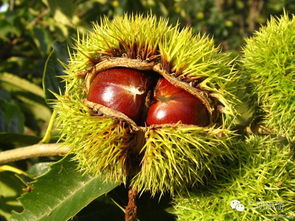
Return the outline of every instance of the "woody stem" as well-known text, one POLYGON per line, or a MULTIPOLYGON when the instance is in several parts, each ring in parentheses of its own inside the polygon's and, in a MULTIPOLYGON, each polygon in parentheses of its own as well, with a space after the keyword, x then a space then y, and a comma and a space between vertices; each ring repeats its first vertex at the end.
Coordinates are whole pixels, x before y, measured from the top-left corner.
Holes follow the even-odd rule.
POLYGON ((133 187, 129 189, 128 194, 128 204, 125 209, 125 221, 136 221, 137 219, 137 206, 136 202, 138 194, 137 188, 133 187))
POLYGON ((42 157, 47 156, 45 157, 51 156, 64 155, 68 153, 69 152, 69 148, 65 146, 57 144, 35 144, 35 145, 18 148, 11 150, 4 151, 0 152, 0 164, 3 164, 26 159, 34 157, 42 157))

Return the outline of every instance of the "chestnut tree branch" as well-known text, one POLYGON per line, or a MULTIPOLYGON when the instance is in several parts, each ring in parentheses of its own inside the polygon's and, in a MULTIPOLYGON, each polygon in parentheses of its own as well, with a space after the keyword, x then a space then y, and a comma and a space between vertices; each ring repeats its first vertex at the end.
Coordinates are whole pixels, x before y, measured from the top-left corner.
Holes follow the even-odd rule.
POLYGON ((51 156, 64 155, 68 153, 69 152, 69 148, 65 146, 58 144, 37 144, 29 146, 28 146, 0 152, 0 165, 3 164, 16 161, 30 158, 35 157, 40 157, 51 156))

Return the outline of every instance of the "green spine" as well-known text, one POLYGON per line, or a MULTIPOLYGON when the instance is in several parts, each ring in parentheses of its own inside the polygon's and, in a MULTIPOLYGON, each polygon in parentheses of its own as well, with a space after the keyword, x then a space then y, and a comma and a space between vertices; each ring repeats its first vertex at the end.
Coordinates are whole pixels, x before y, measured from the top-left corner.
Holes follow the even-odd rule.
POLYGON ((295 122, 294 118, 295 108, 295 85, 294 81, 295 75, 295 19, 294 15, 290 18, 287 14, 279 18, 271 18, 269 22, 258 31, 251 38, 247 39, 244 49, 244 55, 242 60, 245 73, 250 76, 250 82, 252 83, 254 92, 257 94, 257 105, 260 106, 263 112, 262 114, 263 122, 272 132, 293 140, 295 136, 295 122))
POLYGON ((192 191, 189 195, 182 195, 174 199, 174 207, 172 213, 176 214, 179 221, 190 220, 190 221, 199 220, 209 221, 210 220, 293 220, 295 217, 295 182, 295 171, 291 144, 285 144, 275 137, 267 136, 249 136, 245 141, 235 145, 237 159, 229 162, 226 170, 219 170, 217 181, 211 182, 205 186, 199 187, 196 191, 192 191), (238 200, 245 207, 244 211, 238 211, 230 206, 231 201, 238 200))

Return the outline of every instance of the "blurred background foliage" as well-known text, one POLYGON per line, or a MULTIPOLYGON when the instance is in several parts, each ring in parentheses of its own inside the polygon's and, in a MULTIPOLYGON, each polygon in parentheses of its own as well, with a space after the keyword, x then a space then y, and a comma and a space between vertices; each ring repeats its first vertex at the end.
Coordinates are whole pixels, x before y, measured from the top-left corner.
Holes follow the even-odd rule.
MULTIPOLYGON (((238 54, 244 43, 244 39, 252 34, 261 25, 265 24, 270 15, 278 16, 284 13, 295 14, 295 0, 28 0, 0 0, 0 151, 37 143, 44 134, 48 125, 52 111, 50 107, 52 96, 51 91, 58 92, 63 89, 59 75, 62 75, 63 67, 60 61, 67 62, 69 48, 73 45, 77 32, 84 32, 91 27, 91 22, 98 22, 102 16, 112 17, 126 13, 141 13, 146 14, 150 13, 167 18, 173 24, 179 22, 181 26, 191 26, 194 32, 200 32, 206 34, 215 39, 216 45, 220 45, 224 51, 231 51, 238 54)), ((7 210, 21 210, 19 203, 15 200, 21 193, 20 184, 16 188, 12 188, 8 191, 15 205, 7 210)), ((25 162, 18 162, 13 165, 26 170, 34 165, 42 164, 43 159, 31 159, 25 162)), ((8 181, 8 176, 0 175, 0 186, 8 181)), ((88 217, 87 208, 80 213, 80 217, 88 217)), ((0 216, 6 214, 0 208, 0 216)), ((16 183, 13 178, 9 179, 10 183, 16 183)), ((0 206, 2 197, 0 192, 0 206)))

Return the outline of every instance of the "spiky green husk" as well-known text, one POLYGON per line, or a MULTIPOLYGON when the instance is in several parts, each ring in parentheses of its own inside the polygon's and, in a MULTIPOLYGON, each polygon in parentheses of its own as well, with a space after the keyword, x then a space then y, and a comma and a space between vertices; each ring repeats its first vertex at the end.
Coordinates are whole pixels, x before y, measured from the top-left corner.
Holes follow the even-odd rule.
POLYGON ((223 167, 219 158, 223 156, 232 157, 232 151, 228 146, 230 138, 231 132, 225 129, 206 129, 199 127, 184 126, 176 128, 171 127, 156 129, 150 129, 145 133, 146 143, 142 150, 144 153, 140 172, 133 178, 133 185, 137 186, 140 190, 149 190, 154 195, 160 190, 163 192, 168 192, 172 193, 181 191, 185 188, 199 183, 203 183, 206 178, 206 174, 210 173, 215 175, 214 168, 223 167))
POLYGON ((211 128, 178 125, 172 128, 158 128, 149 129, 145 132, 146 142, 141 152, 143 157, 138 174, 131 180, 131 184, 137 187, 139 191, 150 190, 153 194, 169 191, 173 193, 187 184, 193 185, 204 180, 205 172, 213 172, 215 166, 222 167, 216 159, 226 155, 231 155, 231 151, 227 145, 233 134, 229 129, 236 114, 234 107, 238 101, 233 94, 237 88, 233 83, 237 78, 231 67, 231 61, 228 56, 220 53, 211 40, 206 37, 198 35, 194 36, 189 28, 181 30, 178 26, 174 27, 168 26, 167 21, 150 16, 146 17, 138 16, 124 16, 113 19, 112 21, 103 18, 100 25, 95 24, 94 29, 87 34, 79 37, 76 43, 76 51, 71 57, 66 69, 67 76, 65 76, 66 88, 65 95, 57 96, 56 107, 59 114, 57 120, 61 132, 62 138, 76 156, 81 169, 95 174, 106 173, 108 178, 112 180, 125 182, 128 174, 126 170, 126 150, 133 147, 130 142, 133 136, 128 127, 122 127, 122 120, 106 116, 94 116, 83 102, 87 93, 82 79, 78 77, 93 69, 100 61, 113 57, 125 57, 146 62, 154 62, 158 64, 175 79, 186 82, 204 92, 213 104, 223 105, 220 120, 211 128))
POLYGON ((294 15, 290 19, 286 14, 280 18, 271 18, 267 25, 263 27, 251 38, 247 40, 244 50, 244 55, 243 62, 246 73, 250 75, 254 88, 254 89, 258 96, 258 102, 265 114, 263 118, 265 125, 270 128, 273 132, 294 140, 295 134, 295 120, 294 116, 295 110, 295 86, 294 82, 295 72, 295 19, 294 15))
MULTIPOLYGON (((71 153, 75 154, 74 159, 78 160, 80 169, 87 173, 93 173, 97 175, 102 175, 109 174, 105 177, 111 181, 121 182, 125 183, 127 175, 125 163, 129 139, 128 130, 116 120, 110 117, 92 116, 90 110, 85 105, 80 97, 84 94, 79 90, 74 93, 67 93, 62 96, 56 95, 58 102, 56 102, 55 109, 58 114, 56 121, 61 135, 60 139, 63 140, 66 145, 70 147, 71 153)), ((76 81, 76 86, 80 83, 76 81)), ((73 87, 76 89, 80 87, 73 87)))
POLYGON ((291 144, 284 144, 276 138, 268 136, 262 137, 251 136, 236 146, 236 154, 238 157, 236 161, 229 162, 226 170, 220 170, 216 181, 195 191, 188 196, 179 197, 175 199, 173 213, 177 215, 179 220, 255 220, 291 220, 295 218, 295 171, 293 154, 291 144), (231 208, 230 204, 232 200, 239 200, 245 207, 244 211, 240 212, 231 208))

